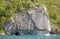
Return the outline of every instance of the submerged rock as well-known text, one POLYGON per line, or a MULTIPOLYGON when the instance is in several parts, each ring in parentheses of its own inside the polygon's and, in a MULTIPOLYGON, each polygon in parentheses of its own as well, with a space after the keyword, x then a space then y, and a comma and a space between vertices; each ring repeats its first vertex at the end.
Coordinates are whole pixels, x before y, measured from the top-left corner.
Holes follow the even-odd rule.
POLYGON ((44 6, 38 6, 40 7, 33 8, 26 11, 25 14, 21 15, 21 14, 16 13, 13 19, 16 21, 12 23, 13 22, 5 22, 5 27, 4 25, 5 32, 14 33, 15 35, 16 32, 20 33, 20 35, 24 34, 22 35, 26 34, 30 34, 30 32, 33 36, 34 34, 37 35, 44 35, 48 33, 50 31, 51 31, 50 23, 49 18, 46 12, 46 7, 44 6))

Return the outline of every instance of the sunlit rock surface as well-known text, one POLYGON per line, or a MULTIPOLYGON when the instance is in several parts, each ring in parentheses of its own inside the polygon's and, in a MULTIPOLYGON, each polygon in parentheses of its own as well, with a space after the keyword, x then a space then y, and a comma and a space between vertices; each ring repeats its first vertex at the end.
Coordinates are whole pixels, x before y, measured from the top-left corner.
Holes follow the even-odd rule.
POLYGON ((51 31, 50 23, 49 18, 46 12, 46 7, 44 6, 41 6, 37 7, 30 9, 25 12, 26 13, 22 15, 20 14, 15 14, 14 19, 13 17, 14 21, 14 22, 9 21, 11 22, 5 22, 4 28, 5 30, 5 32, 10 32, 8 33, 14 34, 18 33, 18 35, 44 35, 48 33, 50 31, 51 31))

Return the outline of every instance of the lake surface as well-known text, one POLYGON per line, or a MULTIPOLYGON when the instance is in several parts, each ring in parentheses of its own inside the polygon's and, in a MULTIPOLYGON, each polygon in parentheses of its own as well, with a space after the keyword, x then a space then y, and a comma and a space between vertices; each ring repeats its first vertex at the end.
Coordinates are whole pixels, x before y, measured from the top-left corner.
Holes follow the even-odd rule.
POLYGON ((0 39, 60 39, 60 35, 55 35, 57 36, 0 36, 0 39))

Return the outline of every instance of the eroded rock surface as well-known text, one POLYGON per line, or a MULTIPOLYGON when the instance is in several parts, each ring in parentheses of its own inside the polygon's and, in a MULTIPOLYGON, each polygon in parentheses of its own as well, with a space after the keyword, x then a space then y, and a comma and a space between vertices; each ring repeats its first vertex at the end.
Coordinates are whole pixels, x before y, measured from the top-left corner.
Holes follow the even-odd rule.
POLYGON ((37 7, 27 10, 24 15, 19 14, 15 14, 14 19, 13 17, 14 21, 13 23, 11 22, 5 22, 5 24, 4 28, 6 32, 10 32, 11 34, 14 33, 19 32, 20 35, 28 34, 32 35, 30 34, 35 35, 33 34, 38 35, 44 35, 48 33, 50 31, 51 31, 50 23, 49 18, 46 12, 46 7, 44 6, 41 6, 37 7))

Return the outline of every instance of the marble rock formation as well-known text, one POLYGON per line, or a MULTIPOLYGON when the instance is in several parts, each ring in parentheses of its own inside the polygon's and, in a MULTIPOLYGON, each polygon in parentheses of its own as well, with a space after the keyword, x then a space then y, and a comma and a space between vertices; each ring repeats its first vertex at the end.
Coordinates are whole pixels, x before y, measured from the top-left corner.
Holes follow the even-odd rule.
POLYGON ((13 24, 10 20, 10 22, 6 21, 8 22, 5 22, 4 28, 5 32, 9 32, 9 33, 13 34, 17 32, 20 34, 18 35, 25 35, 23 34, 27 35, 25 34, 30 35, 28 34, 32 35, 30 34, 35 35, 44 35, 48 33, 50 31, 51 31, 50 23, 49 18, 46 12, 46 7, 44 6, 40 6, 33 8, 29 9, 25 12, 26 13, 22 15, 17 13, 16 13, 13 19, 14 19, 14 20, 13 24))

